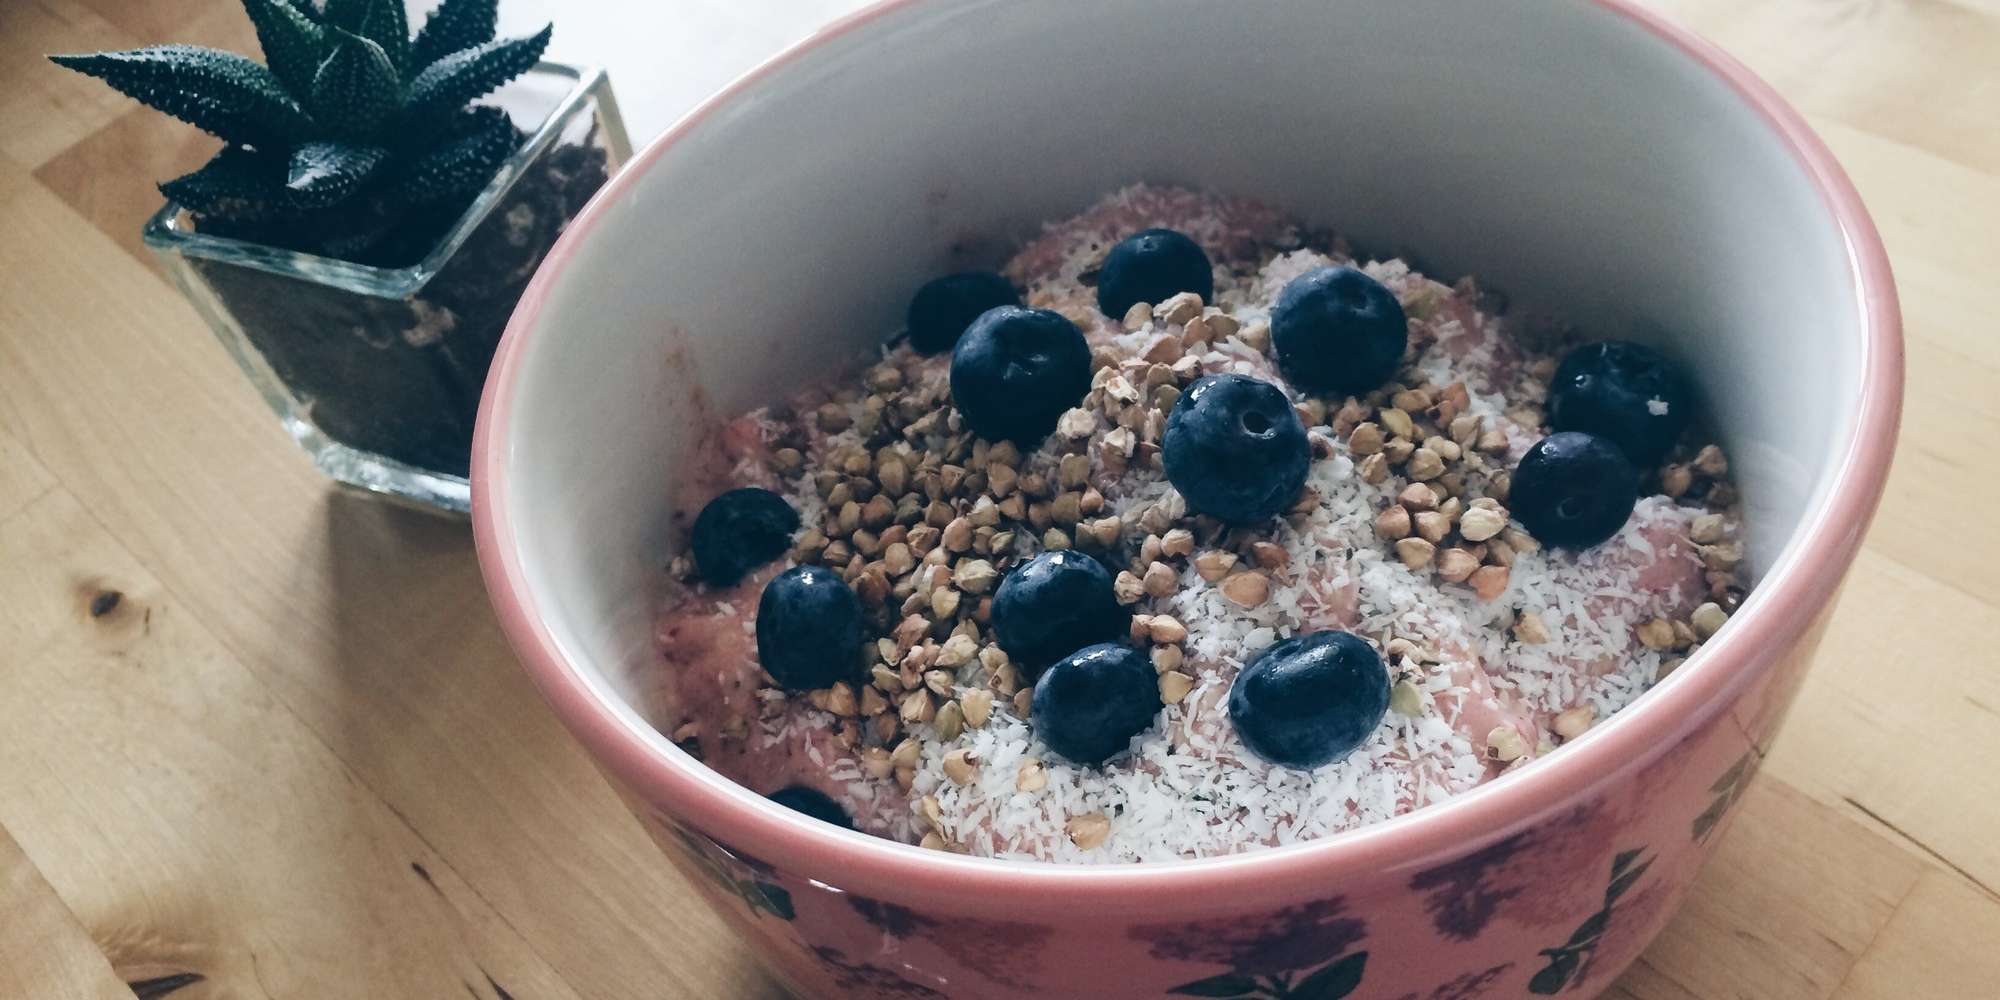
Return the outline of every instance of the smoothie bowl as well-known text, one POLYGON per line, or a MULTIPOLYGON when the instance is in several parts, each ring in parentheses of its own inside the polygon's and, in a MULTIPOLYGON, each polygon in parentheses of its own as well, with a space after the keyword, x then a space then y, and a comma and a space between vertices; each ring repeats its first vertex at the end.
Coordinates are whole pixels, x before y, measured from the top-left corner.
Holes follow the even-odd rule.
POLYGON ((1726 826, 1803 671, 1886 477, 1902 385, 1895 295, 1874 229, 1826 150, 1768 89, 1707 45, 1622 3, 1326 5, 910 1, 873 7, 773 60, 673 127, 592 203, 534 280, 495 362, 474 451, 475 520, 484 571, 506 630, 538 684, 671 859, 790 984, 812 996, 1502 997, 1597 992, 1659 931, 1726 826))

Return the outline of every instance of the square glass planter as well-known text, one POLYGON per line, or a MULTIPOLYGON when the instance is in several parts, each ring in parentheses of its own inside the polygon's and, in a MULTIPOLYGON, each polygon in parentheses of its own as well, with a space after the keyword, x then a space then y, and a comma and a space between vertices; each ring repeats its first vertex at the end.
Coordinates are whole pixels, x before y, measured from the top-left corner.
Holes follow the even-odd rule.
POLYGON ((587 200, 630 155, 630 146, 604 71, 544 61, 487 100, 507 110, 527 139, 428 254, 415 264, 398 268, 376 267, 198 232, 186 210, 170 201, 147 222, 143 237, 291 434, 323 472, 343 484, 414 504, 459 513, 469 510, 468 464, 474 417, 488 366, 520 293, 556 238, 587 200))

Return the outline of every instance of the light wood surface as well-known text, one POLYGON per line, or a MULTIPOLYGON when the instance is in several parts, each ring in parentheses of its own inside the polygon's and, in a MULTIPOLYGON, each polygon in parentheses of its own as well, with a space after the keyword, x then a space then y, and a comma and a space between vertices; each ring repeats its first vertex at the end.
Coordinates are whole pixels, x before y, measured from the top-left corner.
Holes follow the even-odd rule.
MULTIPOLYGON (((775 996, 778 990, 682 884, 537 699, 496 633, 463 526, 335 494, 298 454, 196 318, 145 258, 136 235, 158 180, 201 160, 209 143, 39 59, 41 53, 175 40, 248 47, 254 42, 234 0, 0 0, 0 485, 0 997, 593 998, 775 996)), ((1626 1000, 2000 996, 2000 786, 1989 767, 2000 755, 2000 523, 1986 490, 2000 485, 1984 442, 2000 438, 2000 348, 1989 303, 2000 282, 2000 6, 1985 0, 1661 0, 1659 4, 1741 57, 1802 107, 1850 170, 1888 238, 1908 318, 1910 388, 1902 448, 1887 499, 1789 725, 1687 907, 1611 995, 1626 1000)), ((699 2, 561 7, 557 52, 609 64, 641 140, 702 92, 853 4, 852 0, 699 2)), ((513 0, 506 19, 523 25, 556 10, 555 0, 513 0)))

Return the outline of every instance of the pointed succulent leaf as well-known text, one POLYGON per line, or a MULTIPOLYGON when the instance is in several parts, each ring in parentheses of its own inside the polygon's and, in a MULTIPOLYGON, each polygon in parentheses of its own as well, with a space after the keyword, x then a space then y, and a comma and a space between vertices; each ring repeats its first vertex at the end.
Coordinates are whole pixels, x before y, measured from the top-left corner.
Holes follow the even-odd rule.
POLYGON ((323 141, 303 143, 293 150, 288 163, 285 187, 295 205, 301 208, 322 208, 339 202, 354 194, 377 172, 389 155, 384 148, 323 141))
POLYGON ((503 110, 490 107, 476 107, 464 113, 462 122, 453 130, 461 133, 458 137, 435 147, 404 165, 396 186, 396 194, 409 204, 429 204, 473 195, 490 181, 503 163, 518 149, 523 137, 503 110))
POLYGON ((285 3, 299 13, 315 23, 322 23, 322 13, 315 0, 284 0, 285 3))
POLYGON ((310 93, 314 75, 327 53, 327 45, 322 28, 286 0, 243 0, 246 11, 255 28, 267 66, 291 94, 304 96, 310 93))
POLYGON ((548 43, 552 30, 551 24, 534 35, 522 38, 499 40, 450 54, 425 68, 409 85, 405 113, 411 123, 437 119, 488 93, 534 66, 548 43))
POLYGON ((407 62, 410 42, 407 19, 402 0, 326 0, 325 17, 328 23, 373 41, 388 55, 392 64, 400 70, 407 62))
POLYGON ((325 23, 349 31, 356 31, 366 16, 368 7, 374 0, 322 0, 322 18, 325 23))
POLYGON ((387 56, 374 42, 340 29, 329 29, 337 42, 315 74, 311 95, 314 117, 326 130, 338 135, 356 137, 372 135, 397 107, 400 96, 396 73, 387 56))
POLYGON ((51 56, 55 63, 103 80, 122 93, 228 141, 248 145, 277 144, 309 134, 314 123, 271 71, 244 56, 213 49, 186 45, 166 45, 119 52, 51 56))
POLYGON ((411 67, 419 70, 454 52, 472 48, 493 41, 497 27, 497 0, 444 0, 424 22, 414 41, 411 67))
POLYGON ((379 45, 397 69, 400 78, 408 64, 411 50, 410 32, 403 0, 372 0, 366 7, 358 33, 379 45))
POLYGON ((273 157, 236 146, 226 146, 198 170, 159 184, 160 191, 173 201, 199 214, 239 218, 264 217, 278 212, 287 199, 282 166, 273 157))

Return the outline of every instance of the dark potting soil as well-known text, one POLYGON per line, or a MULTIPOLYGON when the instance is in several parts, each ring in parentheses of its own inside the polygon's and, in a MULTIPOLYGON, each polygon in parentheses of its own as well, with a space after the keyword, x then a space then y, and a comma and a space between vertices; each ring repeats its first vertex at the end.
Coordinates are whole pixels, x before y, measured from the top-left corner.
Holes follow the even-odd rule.
POLYGON ((562 229, 607 178, 606 152, 593 144, 552 146, 534 161, 452 257, 415 297, 398 300, 367 296, 297 278, 200 258, 189 260, 321 432, 344 445, 440 473, 467 476, 476 406, 497 342, 524 287, 562 229))

